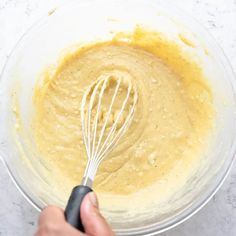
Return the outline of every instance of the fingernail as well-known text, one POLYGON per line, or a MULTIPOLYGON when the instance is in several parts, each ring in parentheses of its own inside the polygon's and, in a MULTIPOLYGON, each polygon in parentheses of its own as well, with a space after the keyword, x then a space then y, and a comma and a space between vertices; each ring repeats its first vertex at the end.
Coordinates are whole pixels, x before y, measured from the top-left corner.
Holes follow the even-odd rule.
POLYGON ((98 201, 95 193, 94 192, 90 192, 89 195, 89 199, 92 205, 96 208, 98 208, 98 201))

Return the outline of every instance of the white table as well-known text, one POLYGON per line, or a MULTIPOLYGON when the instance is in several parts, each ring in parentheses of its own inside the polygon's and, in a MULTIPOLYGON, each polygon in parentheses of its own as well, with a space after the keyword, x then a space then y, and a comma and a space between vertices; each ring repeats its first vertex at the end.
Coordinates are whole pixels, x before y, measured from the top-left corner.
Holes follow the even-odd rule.
MULTIPOLYGON (((236 236, 236 162, 223 186, 211 201, 198 213, 189 220, 181 225, 161 235, 164 236, 236 236)), ((179 7, 184 9, 191 14, 208 29, 222 47, 230 60, 233 67, 236 73, 236 0, 169 0, 179 7)), ((41 14, 49 11, 59 5, 70 0, 0 0, 0 71, 9 53, 19 38, 29 26, 39 18, 41 14)), ((14 186, 1 163, 0 164, 0 236, 23 236, 32 235, 36 228, 38 213, 23 197, 14 186)))

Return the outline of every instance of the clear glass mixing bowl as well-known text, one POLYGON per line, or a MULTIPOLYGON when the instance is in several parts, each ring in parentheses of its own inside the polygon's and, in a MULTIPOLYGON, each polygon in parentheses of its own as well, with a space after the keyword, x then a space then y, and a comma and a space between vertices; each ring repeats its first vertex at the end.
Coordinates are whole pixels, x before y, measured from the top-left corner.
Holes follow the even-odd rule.
POLYGON ((32 95, 34 86, 42 71, 46 66, 56 64, 64 49, 71 50, 81 44, 99 40, 110 40, 116 32, 125 31, 131 32, 137 24, 159 31, 181 44, 198 57, 213 89, 214 101, 216 112, 216 125, 213 132, 211 145, 199 169, 187 183, 185 188, 168 203, 171 207, 158 214, 143 215, 126 217, 120 212, 112 212, 114 217, 110 219, 114 231, 119 235, 154 235, 173 227, 186 220, 206 204, 219 188, 226 176, 232 164, 236 148, 236 122, 235 79, 229 63, 215 42, 203 28, 190 17, 165 1, 138 0, 102 1, 93 1, 86 0, 73 2, 44 17, 27 32, 17 44, 7 62, 1 77, 0 86, 0 149, 5 165, 17 187, 33 206, 40 210, 49 203, 60 204, 52 193, 52 187, 42 176, 40 159, 33 150, 32 143, 24 141, 30 139, 30 117, 32 110, 32 95), (180 40, 183 33, 194 42, 194 47, 180 40), (21 128, 17 127, 16 121, 20 115, 21 128))

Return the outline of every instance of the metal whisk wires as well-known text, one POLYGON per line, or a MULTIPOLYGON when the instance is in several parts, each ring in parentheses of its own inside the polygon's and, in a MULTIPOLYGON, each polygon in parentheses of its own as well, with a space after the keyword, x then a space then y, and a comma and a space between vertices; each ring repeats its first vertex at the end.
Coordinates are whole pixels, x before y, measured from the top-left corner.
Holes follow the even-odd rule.
POLYGON ((81 116, 83 137, 88 159, 83 179, 82 184, 91 187, 98 167, 104 159, 113 149, 119 140, 126 131, 131 123, 134 114, 135 108, 138 98, 137 90, 133 85, 130 79, 119 78, 115 78, 111 76, 106 76, 99 79, 88 88, 83 97, 81 105, 81 116))

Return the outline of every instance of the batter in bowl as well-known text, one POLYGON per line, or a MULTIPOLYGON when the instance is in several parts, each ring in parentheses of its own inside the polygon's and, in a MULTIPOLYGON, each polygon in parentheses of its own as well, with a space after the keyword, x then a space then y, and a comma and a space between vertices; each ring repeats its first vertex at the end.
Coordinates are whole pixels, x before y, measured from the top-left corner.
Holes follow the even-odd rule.
POLYGON ((111 208, 129 211, 138 211, 142 208, 146 208, 152 201, 161 202, 169 198, 182 187, 191 176, 202 156, 213 124, 214 113, 212 93, 200 66, 185 53, 178 44, 166 39, 158 33, 138 28, 131 34, 118 34, 113 40, 106 42, 96 42, 79 48, 76 52, 65 56, 53 73, 45 73, 43 82, 34 90, 34 114, 32 120, 32 128, 36 145, 45 167, 49 170, 46 177, 48 182, 54 187, 54 193, 65 203, 73 187, 79 184, 83 176, 87 158, 82 138, 80 111, 80 105, 83 94, 87 87, 101 76, 106 75, 116 78, 125 77, 132 79, 137 87, 139 97, 132 125, 117 146, 101 165, 95 178, 94 189, 99 195, 102 208, 107 209, 111 208), (132 199, 132 207, 126 199, 132 199), (151 188, 153 194, 149 194, 151 188))

